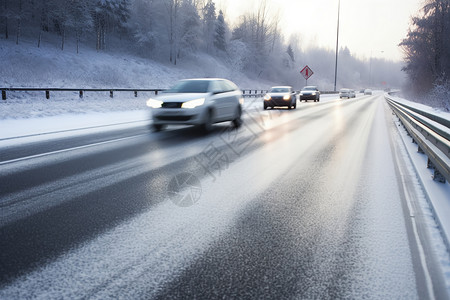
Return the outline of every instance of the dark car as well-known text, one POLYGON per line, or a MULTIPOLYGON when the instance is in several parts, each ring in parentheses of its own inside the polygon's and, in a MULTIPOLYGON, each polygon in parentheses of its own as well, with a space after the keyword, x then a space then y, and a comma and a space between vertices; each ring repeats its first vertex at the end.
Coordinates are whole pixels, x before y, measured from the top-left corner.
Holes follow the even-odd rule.
POLYGON ((264 109, 276 107, 286 107, 289 109, 294 108, 295 110, 297 99, 296 94, 293 90, 291 86, 276 86, 271 88, 269 92, 264 96, 264 109))
POLYGON ((304 101, 313 100, 316 102, 319 102, 320 100, 320 92, 316 86, 307 86, 303 88, 300 93, 300 101, 304 101))

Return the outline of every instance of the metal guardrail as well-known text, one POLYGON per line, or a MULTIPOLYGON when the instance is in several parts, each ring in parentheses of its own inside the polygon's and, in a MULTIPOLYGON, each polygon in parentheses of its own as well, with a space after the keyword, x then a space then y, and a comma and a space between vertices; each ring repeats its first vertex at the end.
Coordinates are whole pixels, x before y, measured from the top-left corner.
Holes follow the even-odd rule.
POLYGON ((434 169, 433 179, 440 182, 450 181, 450 120, 446 119, 440 117, 396 101, 386 93, 385 98, 391 108, 400 120, 412 138, 414 143, 418 143, 418 152, 425 153, 428 159, 427 167, 434 169))
POLYGON ((243 89, 242 92, 244 97, 261 97, 265 95, 268 91, 266 90, 259 90, 243 89), (253 95, 252 93, 253 91, 253 95))
POLYGON ((45 92, 46 99, 50 99, 50 92, 79 92, 79 98, 83 98, 85 92, 109 92, 112 99, 115 92, 134 92, 134 96, 137 97, 139 92, 153 92, 156 94, 164 89, 129 89, 125 88, 103 89, 94 89, 90 88, 86 89, 72 88, 0 88, 2 96, 2 100, 7 100, 7 91, 11 92, 12 91, 41 91, 45 92))
MULTIPOLYGON (((135 97, 137 97, 138 93, 145 92, 154 92, 156 95, 160 92, 165 90, 163 89, 140 89, 118 88, 110 88, 112 89, 104 88, 97 89, 91 88, 82 89, 78 88, 13 88, 15 87, 7 88, 1 87, 2 100, 7 100, 7 92, 22 91, 34 91, 38 92, 40 91, 45 92, 46 99, 50 99, 50 92, 79 92, 79 98, 83 98, 85 92, 110 92, 110 98, 114 98, 114 92, 133 92, 135 97)), ((262 97, 269 91, 265 90, 246 89, 242 90, 244 97, 262 97)), ((338 92, 328 91, 321 91, 321 94, 332 94, 338 92)))
MULTIPOLYGON (((76 88, 0 88, 2 96, 2 100, 7 100, 7 92, 20 91, 40 91, 45 92, 46 99, 50 99, 50 92, 79 92, 79 98, 83 98, 85 92, 110 92, 110 98, 114 98, 114 92, 133 92, 136 98, 140 92, 154 92, 156 95, 160 92, 165 90, 163 89, 139 89, 117 88, 109 89, 105 88, 99 89, 88 88, 84 89, 76 88)), ((248 89, 242 90, 244 97, 260 97, 264 95, 268 91, 264 90, 253 90, 248 89)))

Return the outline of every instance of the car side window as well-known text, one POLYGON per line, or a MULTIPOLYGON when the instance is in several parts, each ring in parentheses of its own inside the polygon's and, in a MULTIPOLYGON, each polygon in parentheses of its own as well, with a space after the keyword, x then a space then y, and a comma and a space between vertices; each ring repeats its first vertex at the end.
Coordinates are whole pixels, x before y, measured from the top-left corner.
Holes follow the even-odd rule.
POLYGON ((221 84, 220 85, 220 81, 212 81, 210 87, 210 91, 214 93, 222 93, 224 90, 221 84))
POLYGON ((224 92, 230 92, 235 90, 238 88, 235 85, 230 82, 225 80, 221 80, 220 83, 224 92))

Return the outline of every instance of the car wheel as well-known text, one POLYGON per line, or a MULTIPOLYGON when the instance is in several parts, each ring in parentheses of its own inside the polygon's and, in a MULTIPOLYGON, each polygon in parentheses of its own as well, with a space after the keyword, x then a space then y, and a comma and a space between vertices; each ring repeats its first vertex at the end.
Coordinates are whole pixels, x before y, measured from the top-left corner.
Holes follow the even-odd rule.
POLYGON ((242 112, 240 107, 237 108, 236 117, 232 122, 235 128, 239 128, 242 124, 242 112))
POLYGON ((267 105, 265 103, 264 105, 264 110, 268 109, 267 108, 267 105))
POLYGON ((153 124, 152 127, 155 132, 158 132, 163 130, 164 129, 164 125, 160 124, 153 124))
POLYGON ((296 101, 295 100, 293 107, 295 110, 297 105, 296 101))
POLYGON ((212 120, 213 118, 213 113, 212 111, 208 111, 205 121, 201 126, 202 130, 204 133, 208 133, 212 130, 213 124, 212 120))

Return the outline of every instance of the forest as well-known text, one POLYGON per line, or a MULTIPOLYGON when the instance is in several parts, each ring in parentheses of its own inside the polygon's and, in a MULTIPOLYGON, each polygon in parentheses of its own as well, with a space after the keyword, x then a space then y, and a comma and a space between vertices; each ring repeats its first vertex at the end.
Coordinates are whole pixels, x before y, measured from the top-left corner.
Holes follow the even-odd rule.
MULTIPOLYGON (((335 49, 311 48, 305 49, 301 36, 284 37, 281 29, 279 17, 270 14, 269 3, 263 0, 251 11, 244 14, 231 27, 223 11, 217 8, 214 0, 0 0, 0 39, 14 40, 19 47, 23 40, 32 41, 38 48, 49 42, 63 51, 73 51, 77 53, 84 47, 91 47, 99 52, 123 49, 152 60, 168 62, 174 66, 184 61, 198 59, 207 55, 223 61, 227 66, 256 79, 260 78, 267 81, 293 85, 304 85, 299 72, 307 63, 315 72, 314 84, 319 85, 324 91, 333 89, 335 49), (71 41, 77 46, 68 48, 67 41, 71 41)), ((339 64, 338 87, 365 88, 401 87, 404 77, 401 72, 401 63, 374 58, 364 59, 355 57, 347 47, 341 47, 339 55, 339 64)))
POLYGON ((427 95, 442 102, 447 109, 450 109, 450 0, 427 0, 418 15, 412 18, 412 24, 406 37, 399 45, 404 49, 406 66, 403 69, 408 75, 411 90, 427 99, 427 95))

